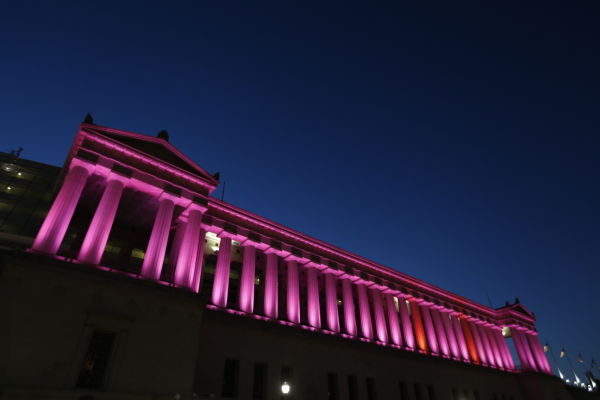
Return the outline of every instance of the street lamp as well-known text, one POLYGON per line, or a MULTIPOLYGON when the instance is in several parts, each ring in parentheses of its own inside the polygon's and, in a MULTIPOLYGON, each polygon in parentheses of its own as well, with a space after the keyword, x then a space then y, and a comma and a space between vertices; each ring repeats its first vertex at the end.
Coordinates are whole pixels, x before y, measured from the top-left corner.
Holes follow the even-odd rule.
POLYGON ((285 395, 289 394, 290 390, 290 386, 285 380, 281 386, 281 391, 283 395, 285 395))

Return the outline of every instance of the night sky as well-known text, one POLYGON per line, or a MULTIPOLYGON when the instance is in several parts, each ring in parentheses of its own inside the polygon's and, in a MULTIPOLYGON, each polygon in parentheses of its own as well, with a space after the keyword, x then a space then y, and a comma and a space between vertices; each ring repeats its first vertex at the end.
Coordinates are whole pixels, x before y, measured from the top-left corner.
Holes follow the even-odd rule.
POLYGON ((290 227, 482 303, 498 307, 516 297, 537 316, 541 340, 550 342, 556 355, 564 345, 574 361, 577 353, 600 360, 598 289, 600 280, 600 164, 600 23, 600 9, 587 2, 573 2, 578 8, 549 5, 530 9, 516 3, 490 8, 469 4, 378 6, 280 2, 250 6, 240 2, 116 2, 22 2, 4 2, 0 10, 0 117, 3 152, 23 146, 23 157, 61 166, 79 123, 89 111, 99 124, 149 134, 168 128, 173 144, 210 172, 220 171, 226 187, 224 200, 290 227))

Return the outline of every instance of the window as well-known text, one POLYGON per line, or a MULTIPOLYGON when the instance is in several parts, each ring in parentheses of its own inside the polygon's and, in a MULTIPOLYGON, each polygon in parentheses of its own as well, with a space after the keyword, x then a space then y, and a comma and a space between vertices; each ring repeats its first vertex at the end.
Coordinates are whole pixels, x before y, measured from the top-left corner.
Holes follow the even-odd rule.
POLYGON ((367 391, 367 399, 370 400, 375 400, 377 399, 376 390, 375 378, 371 377, 367 377, 366 381, 367 391))
POLYGON ((452 388, 452 400, 460 400, 459 397, 459 392, 457 388, 452 388))
POLYGON ((406 384, 403 380, 399 382, 400 400, 409 400, 408 389, 406 384))
POLYGON ((331 372, 327 374, 328 394, 328 400, 339 400, 338 374, 331 372))
POLYGON ((435 392, 434 387, 433 385, 428 385, 427 388, 428 396, 429 400, 436 400, 436 396, 435 392))
POLYGON ((114 344, 116 336, 115 332, 110 332, 94 330, 92 334, 88 348, 84 358, 82 366, 77 380, 76 387, 81 388, 98 389, 102 387, 104 380, 112 348, 114 344))
POLYGON ((262 400, 266 399, 267 377, 267 364, 256 363, 254 367, 253 388, 253 400, 262 400))
POLYGON ((348 378, 348 399, 351 400, 358 400, 358 387, 357 377, 354 375, 349 375, 348 378))
POLYGON ((238 393, 239 366, 239 360, 230 359, 226 359, 224 367, 223 376, 222 397, 228 398, 237 397, 238 393))
POLYGON ((421 385, 419 383, 415 383, 414 385, 415 395, 415 399, 418 400, 423 400, 423 396, 422 389, 421 385))
POLYGON ((473 393, 474 397, 475 400, 480 400, 480 396, 478 391, 474 391, 473 393))

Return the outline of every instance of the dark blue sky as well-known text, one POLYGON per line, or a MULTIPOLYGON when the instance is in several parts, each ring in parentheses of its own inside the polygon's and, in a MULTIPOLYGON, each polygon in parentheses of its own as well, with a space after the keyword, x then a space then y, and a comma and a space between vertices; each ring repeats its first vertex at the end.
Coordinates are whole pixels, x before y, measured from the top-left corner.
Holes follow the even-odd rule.
POLYGON ((4 3, 0 12, 0 117, 3 152, 23 145, 23 157, 61 165, 80 121, 90 111, 98 124, 152 134, 168 128, 172 143, 211 172, 220 171, 227 186, 224 200, 487 305, 499 306, 517 296, 537 317, 541 337, 558 348, 600 358, 598 303, 600 252, 599 126, 600 11, 584 1, 576 8, 548 5, 530 9, 516 4, 487 9, 473 4, 378 6, 280 2, 251 6, 236 2, 126 2, 4 3))

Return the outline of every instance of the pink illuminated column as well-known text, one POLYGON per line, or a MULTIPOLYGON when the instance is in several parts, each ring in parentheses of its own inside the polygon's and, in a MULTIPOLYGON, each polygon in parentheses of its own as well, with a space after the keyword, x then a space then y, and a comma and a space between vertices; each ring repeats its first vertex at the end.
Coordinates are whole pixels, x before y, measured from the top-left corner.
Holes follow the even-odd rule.
POLYGON ((288 321, 295 323, 300 323, 300 299, 299 276, 299 271, 298 262, 294 260, 289 260, 287 263, 287 315, 288 321))
MULTIPOLYGON (((399 319, 398 312, 396 308, 396 303, 395 303, 393 294, 388 292, 384 294, 385 301, 387 310, 388 322, 389 322, 390 338, 393 344, 400 346, 402 345, 402 337, 399 319)), ((398 308, 402 307, 400 301, 404 301, 401 299, 399 299, 399 307, 398 308)))
POLYGON ((89 176, 89 171, 82 166, 73 166, 68 172, 60 190, 49 211, 37 235, 32 247, 33 250, 49 254, 56 254, 63 240, 67 230, 82 192, 89 176))
POLYGON ((387 325, 383 303, 382 299, 382 295, 381 291, 377 288, 371 288, 370 291, 372 300, 376 331, 377 336, 378 340, 386 344, 388 340, 387 325))
POLYGON ((427 340, 430 351, 434 354, 439 354, 439 347, 435 330, 433 323, 429 306, 425 304, 421 304, 419 307, 421 312, 426 333, 427 340))
POLYGON ((264 312, 267 317, 274 318, 278 318, 278 256, 274 253, 267 254, 265 274, 264 301, 264 312))
POLYGON ((169 266, 175 271, 178 258, 179 251, 182 243, 186 228, 186 221, 182 221, 177 224, 175 230, 175 234, 171 246, 171 250, 169 256, 169 266))
POLYGON ((512 370, 514 370, 514 361, 512 360, 512 356, 509 349, 505 339, 502 334, 501 329, 492 328, 492 334, 496 342, 502 358, 503 362, 505 368, 512 370))
POLYGON ((221 237, 219 247, 217 260, 214 275, 214 280, 211 299, 213 304, 219 307, 226 307, 227 305, 229 280, 230 276, 231 253, 232 247, 232 239, 229 237, 221 237))
POLYGON ((356 285, 359 305, 360 318, 361 322, 361 328, 362 336, 367 339, 371 340, 373 336, 371 318, 370 312, 369 301, 366 286, 361 283, 356 285))
POLYGON ((355 314, 355 307, 353 293, 352 289, 353 283, 348 279, 342 279, 343 302, 344 318, 344 324, 345 330, 348 335, 355 336, 357 335, 357 330, 355 314))
POLYGON ((200 238, 201 234, 201 222, 204 209, 195 208, 194 207, 189 210, 188 220, 185 225, 183 236, 181 239, 179 250, 177 257, 174 279, 174 283, 181 286, 193 289, 194 285, 194 276, 196 269, 200 238))
POLYGON ((411 317, 409 313, 409 305, 407 304, 407 300, 403 297, 399 297, 399 310, 400 318, 405 345, 408 349, 413 350, 415 349, 415 340, 413 327, 411 317))
POLYGON ((197 293, 199 292, 200 288, 201 277, 202 269, 204 258, 204 252, 206 241, 205 239, 206 233, 204 230, 200 230, 200 236, 198 246, 196 261, 193 280, 192 290, 197 293))
POLYGON ((430 310, 433 321, 437 335, 438 342, 440 351, 442 355, 448 357, 450 356, 450 352, 449 348, 447 335, 444 324, 442 320, 442 316, 437 308, 433 307, 430 310))
POLYGON ((239 306, 240 310, 251 314, 254 310, 254 298, 255 276, 256 250, 254 246, 250 245, 244 245, 243 250, 243 260, 240 284, 239 293, 239 306))
POLYGON ((452 316, 452 323, 462 359, 468 362, 470 361, 469 349, 464 334, 458 315, 453 313, 452 316))
POLYGON ((516 339, 516 345, 521 348, 521 352, 519 354, 520 358, 522 355, 521 363, 527 366, 527 368, 532 370, 537 371, 537 367, 530 348, 524 333, 519 329, 515 327, 511 327, 511 331, 513 339, 516 339))
POLYGON ((308 319, 309 325, 316 328, 320 328, 321 324, 320 308, 319 291, 318 278, 317 276, 318 272, 315 268, 311 267, 306 267, 307 293, 307 307, 308 319))
POLYGON ((455 359, 460 359, 460 353, 459 346, 454 329, 451 319, 451 316, 449 312, 445 310, 440 310, 440 315, 442 322, 444 325, 444 329, 446 333, 449 347, 451 355, 455 359))
POLYGON ((481 322, 477 321, 473 323, 478 331, 486 356, 487 361, 490 366, 495 367, 496 363, 495 358, 492 347, 485 330, 485 326, 481 322))
POLYGON ((159 280, 161 274, 170 230, 171 226, 174 208, 174 204, 173 200, 167 197, 162 197, 159 202, 159 208, 154 223, 149 241, 144 259, 141 273, 144 278, 155 280, 159 280))
POLYGON ((328 327, 331 331, 338 332, 340 331, 337 297, 337 277, 331 273, 326 273, 325 276, 326 305, 327 317, 327 321, 328 327))
POLYGON ((474 323, 472 319, 468 319, 467 323, 472 333, 476 348, 480 361, 484 365, 488 365, 487 354, 482 340, 478 329, 475 322, 474 323))
POLYGON ((483 329, 487 336, 494 358, 496 367, 503 368, 505 367, 504 362, 494 336, 493 328, 487 325, 483 325, 483 329))
POLYGON ((78 260, 82 262, 98 265, 102 257, 117 210, 124 186, 123 182, 115 177, 109 178, 96 211, 86 234, 79 252, 78 260))
POLYGON ((536 335, 529 334, 525 334, 526 339, 530 345, 535 361, 540 371, 551 374, 551 370, 548 362, 542 347, 536 335))

